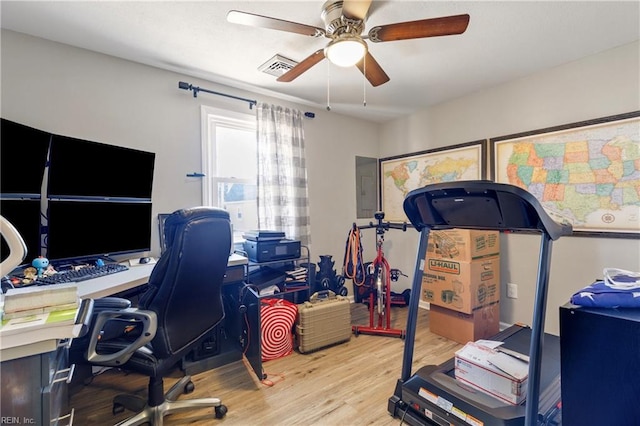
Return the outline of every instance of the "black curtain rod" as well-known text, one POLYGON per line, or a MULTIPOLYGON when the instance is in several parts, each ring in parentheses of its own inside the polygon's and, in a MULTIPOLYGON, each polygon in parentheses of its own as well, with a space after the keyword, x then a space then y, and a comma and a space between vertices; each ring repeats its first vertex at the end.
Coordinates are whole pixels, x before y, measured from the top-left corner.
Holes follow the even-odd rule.
POLYGON ((179 82, 178 87, 184 90, 193 90, 193 96, 195 99, 200 91, 216 95, 223 96, 247 102, 249 103, 249 107, 251 110, 254 105, 257 105, 257 101, 249 99, 223 93, 213 91, 195 86, 185 82, 179 82))

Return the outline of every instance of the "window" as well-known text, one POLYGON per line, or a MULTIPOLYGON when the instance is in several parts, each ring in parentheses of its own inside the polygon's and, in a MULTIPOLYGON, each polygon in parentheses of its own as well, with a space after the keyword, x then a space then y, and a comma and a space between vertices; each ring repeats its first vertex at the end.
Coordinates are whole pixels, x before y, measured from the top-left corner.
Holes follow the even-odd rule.
POLYGON ((257 189, 257 148, 255 115, 235 113, 205 106, 202 106, 201 117, 202 122, 203 170, 205 174, 203 182, 203 205, 223 208, 229 212, 234 232, 234 241, 241 241, 243 232, 258 228, 257 189))

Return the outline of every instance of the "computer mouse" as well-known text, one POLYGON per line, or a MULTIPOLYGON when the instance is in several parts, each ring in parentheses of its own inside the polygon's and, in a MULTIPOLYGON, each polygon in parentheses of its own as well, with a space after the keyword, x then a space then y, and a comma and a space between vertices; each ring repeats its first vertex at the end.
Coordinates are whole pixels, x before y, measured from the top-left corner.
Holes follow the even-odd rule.
POLYGON ((139 259, 139 263, 142 264, 146 264, 150 262, 151 260, 151 258, 149 257, 142 257, 139 259))

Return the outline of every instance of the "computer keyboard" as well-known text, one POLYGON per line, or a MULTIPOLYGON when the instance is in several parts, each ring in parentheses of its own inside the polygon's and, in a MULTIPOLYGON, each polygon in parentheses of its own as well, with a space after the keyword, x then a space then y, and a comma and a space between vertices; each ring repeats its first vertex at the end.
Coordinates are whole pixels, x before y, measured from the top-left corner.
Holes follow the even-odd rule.
POLYGON ((128 270, 129 268, 125 265, 116 263, 99 266, 89 266, 76 270, 60 272, 53 275, 37 278, 36 283, 38 285, 49 285, 83 281, 128 270))

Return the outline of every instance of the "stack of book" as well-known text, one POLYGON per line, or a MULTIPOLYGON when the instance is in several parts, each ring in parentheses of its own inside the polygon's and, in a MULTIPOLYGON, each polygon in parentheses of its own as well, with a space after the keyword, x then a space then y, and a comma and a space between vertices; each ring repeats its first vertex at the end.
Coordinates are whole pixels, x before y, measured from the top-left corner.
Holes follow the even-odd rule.
POLYGON ((1 350, 5 350, 39 342, 78 337, 81 333, 83 324, 77 321, 80 312, 76 284, 61 284, 53 286, 37 286, 8 290, 4 297, 4 301, 0 331, 1 350))
POLYGON ((77 288, 75 284, 67 285, 45 286, 39 286, 8 290, 4 297, 3 321, 6 321, 15 319, 47 314, 58 311, 76 310, 78 307, 78 301, 77 288))

